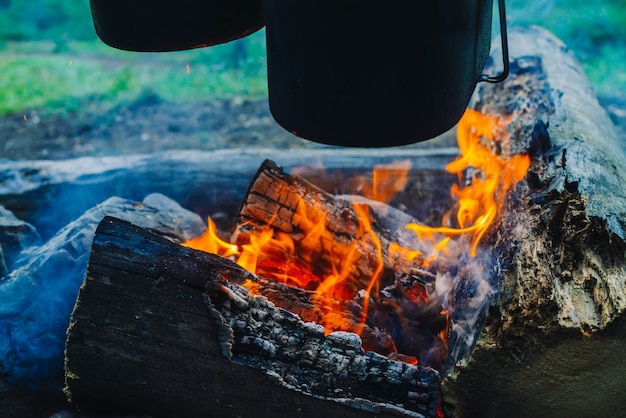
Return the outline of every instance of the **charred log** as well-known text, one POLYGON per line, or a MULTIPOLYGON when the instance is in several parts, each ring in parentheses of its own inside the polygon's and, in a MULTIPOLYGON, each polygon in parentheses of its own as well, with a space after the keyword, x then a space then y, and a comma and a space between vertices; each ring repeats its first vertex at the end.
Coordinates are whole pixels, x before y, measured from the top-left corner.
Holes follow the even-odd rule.
POLYGON ((492 256, 500 272, 499 295, 493 304, 485 327, 469 359, 462 360, 455 372, 446 379, 443 386, 444 400, 453 405, 448 411, 458 417, 511 416, 616 416, 623 412, 623 396, 614 394, 623 392, 621 376, 626 370, 626 360, 614 353, 623 351, 625 340, 624 311, 626 307, 625 221, 626 217, 626 158, 620 148, 616 132, 606 113, 600 106, 579 64, 569 50, 551 34, 539 28, 522 28, 509 32, 512 74, 501 84, 479 86, 472 106, 484 113, 510 116, 509 132, 510 144, 496 151, 502 153, 530 152, 534 160, 526 178, 528 188, 511 201, 498 233, 491 236, 492 256))
MULTIPOLYGON (((424 254, 431 250, 420 251, 426 244, 420 242, 415 234, 406 228, 407 224, 419 222, 409 215, 383 203, 357 196, 331 195, 297 175, 290 175, 272 161, 266 159, 257 173, 244 200, 233 239, 241 248, 262 240, 261 235, 268 234, 275 240, 272 245, 265 245, 257 261, 256 272, 261 276, 303 289, 296 291, 310 299, 309 307, 294 311, 313 319, 327 329, 357 332, 363 337, 363 346, 381 354, 410 358, 441 370, 446 361, 441 332, 447 327, 440 296, 435 291, 436 264, 424 268, 424 254)), ((277 291, 266 294, 272 302, 292 311, 294 307, 277 291)))
MULTIPOLYGON (((354 281, 353 293, 368 287, 379 265, 384 267, 379 282, 381 287, 392 282, 395 273, 409 273, 419 262, 408 258, 406 253, 392 251, 391 247, 394 242, 409 248, 417 248, 416 236, 404 227, 409 223, 419 223, 415 219, 393 208, 360 198, 335 196, 328 193, 300 177, 286 173, 282 167, 267 159, 261 166, 251 184, 239 214, 239 218, 234 235, 234 242, 240 245, 249 244, 254 233, 269 227, 272 234, 287 234, 294 244, 297 258, 309 266, 314 266, 316 277, 332 276, 338 270, 337 261, 352 265, 349 275, 354 281), (321 228, 329 234, 314 234, 321 228), (354 260, 347 260, 350 254, 354 254, 354 260), (338 260, 329 258, 334 253, 338 260)), ((313 289, 320 283, 310 283, 313 289)))
POLYGON ((342 332, 325 335, 323 328, 275 306, 262 296, 252 296, 239 283, 255 278, 250 273, 226 259, 184 247, 125 222, 106 217, 98 227, 93 243, 86 280, 80 291, 68 332, 65 363, 67 394, 78 405, 114 403, 132 411, 161 416, 260 416, 291 415, 296 411, 299 416, 362 416, 366 411, 377 415, 434 416, 438 398, 439 373, 431 369, 391 360, 373 353, 364 354, 358 335, 342 332))

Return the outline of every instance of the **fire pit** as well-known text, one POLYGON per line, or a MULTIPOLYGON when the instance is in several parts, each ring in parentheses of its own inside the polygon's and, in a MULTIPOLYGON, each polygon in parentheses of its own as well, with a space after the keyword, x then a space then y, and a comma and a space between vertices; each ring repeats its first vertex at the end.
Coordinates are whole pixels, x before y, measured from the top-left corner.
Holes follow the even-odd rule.
MULTIPOLYGON (((247 270, 237 269, 220 259, 204 261, 208 267, 199 267, 195 260, 190 269, 176 266, 193 254, 159 250, 146 260, 144 255, 153 246, 145 237, 115 244, 117 238, 131 234, 112 219, 106 219, 96 232, 87 279, 73 315, 66 351, 67 385, 72 398, 81 401, 88 374, 108 382, 105 370, 115 366, 128 371, 141 366, 124 362, 133 345, 101 331, 114 327, 116 335, 132 336, 138 331, 119 327, 131 315, 141 319, 157 307, 129 311, 120 305, 121 317, 107 318, 99 326, 92 308, 118 303, 109 300, 112 282, 121 294, 135 293, 124 285, 152 279, 167 280, 178 275, 185 284, 208 291, 207 305, 218 322, 217 330, 206 329, 218 340, 224 357, 265 371, 283 386, 310 395, 376 412, 417 413, 427 416, 442 415, 438 386, 442 375, 452 368, 457 359, 448 352, 450 336, 454 344, 453 353, 465 353, 477 327, 474 321, 483 316, 492 289, 488 279, 464 254, 476 257, 478 242, 503 208, 507 191, 523 178, 530 163, 529 156, 499 157, 480 144, 481 136, 504 147, 506 122, 468 110, 458 129, 463 156, 446 168, 462 178, 470 165, 482 173, 468 178, 466 187, 453 186, 452 193, 458 200, 454 213, 446 213, 443 227, 427 227, 385 203, 406 186, 410 161, 375 167, 371 182, 363 179, 358 188, 369 197, 334 197, 299 177, 289 175, 270 160, 262 164, 247 192, 231 242, 218 238, 212 219, 205 234, 183 244, 235 260, 247 270), (464 288, 463 302, 471 312, 452 307, 456 289, 464 288), (214 277, 205 283, 194 278, 205 277, 204 268, 214 277), (93 369, 94 351, 103 368, 93 369), (130 270, 134 279, 116 280, 119 274, 126 276, 130 270), (108 340, 115 346, 115 354, 104 348, 108 340), (245 285, 250 293, 264 296, 253 297, 236 283, 245 285), (168 260, 154 267, 153 258, 168 260), (460 321, 451 321, 452 311, 460 321)), ((120 399, 133 391, 116 383, 114 392, 86 384, 90 391, 120 399)), ((164 318, 146 318, 156 341, 178 332, 162 331, 158 325, 164 318)), ((216 412, 213 402, 206 406, 193 402, 189 414, 195 411, 216 412)), ((153 405, 160 410, 181 411, 158 401, 153 405)), ((161 379, 178 380, 160 365, 161 379)), ((135 296, 133 306, 143 292, 157 293, 150 285, 135 296)), ((213 399, 217 396, 212 390, 198 398, 213 399)), ((173 317, 164 322, 186 322, 183 318, 173 317)))
MULTIPOLYGON (((610 121, 598 104, 573 57, 555 37, 535 28, 512 31, 512 77, 501 85, 481 86, 459 128, 459 150, 406 148, 385 150, 228 151, 209 154, 184 153, 113 160, 96 177, 94 164, 86 164, 85 175, 37 186, 63 201, 68 186, 92 190, 106 184, 105 194, 132 197, 135 179, 153 191, 163 192, 205 216, 210 213, 217 224, 198 242, 201 222, 164 198, 152 197, 142 204, 113 199, 91 211, 87 220, 67 228, 31 259, 39 262, 17 264, 2 285, 23 283, 25 277, 44 290, 43 274, 64 264, 86 267, 87 258, 76 241, 91 246, 86 278, 75 306, 65 346, 66 393, 81 407, 114 403, 124 411, 173 416, 288 413, 351 416, 365 413, 407 416, 574 415, 591 411, 609 416, 618 413, 622 402, 609 396, 621 387, 619 380, 604 379, 608 369, 623 370, 623 360, 613 355, 604 367, 594 360, 623 344, 624 270, 626 196, 623 191, 623 157, 610 121), (189 248, 209 249, 214 255, 189 248)), ((62 164, 43 163, 26 168, 6 164, 14 178, 61 172, 62 164)), ((58 367, 57 359, 17 358, 7 372, 58 367)), ((75 292, 83 277, 66 286, 75 292)))

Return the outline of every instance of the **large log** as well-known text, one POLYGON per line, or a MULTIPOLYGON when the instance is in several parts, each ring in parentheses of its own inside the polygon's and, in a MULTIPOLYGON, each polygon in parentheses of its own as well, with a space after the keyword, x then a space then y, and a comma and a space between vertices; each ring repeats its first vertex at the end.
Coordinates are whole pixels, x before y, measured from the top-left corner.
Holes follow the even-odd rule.
MULTIPOLYGON (((0 203, 19 218, 34 225, 43 238, 47 239, 61 227, 82 215, 85 211, 112 196, 139 201, 149 193, 162 193, 205 218, 218 212, 225 213, 234 219, 251 180, 260 164, 268 158, 278 161, 288 170, 300 168, 307 178, 325 178, 324 183, 314 182, 332 193, 345 186, 345 180, 356 174, 368 172, 374 165, 407 159, 421 172, 415 172, 422 184, 436 186, 438 182, 427 182, 433 178, 438 179, 447 174, 440 168, 457 154, 457 150, 452 147, 435 149, 392 149, 375 151, 359 149, 301 149, 235 148, 205 152, 194 150, 143 155, 88 157, 57 161, 44 160, 26 161, 0 161, 0 203)), ((430 193, 434 202, 447 197, 447 188, 433 187, 430 193)))
POLYGON ((344 417, 362 416, 368 412, 380 416, 435 416, 438 400, 439 373, 431 369, 391 360, 373 353, 363 353, 357 334, 339 332, 324 336, 323 328, 276 307, 261 296, 252 297, 239 283, 255 277, 227 259, 186 248, 115 218, 105 218, 96 230, 85 283, 81 288, 68 331, 66 350, 66 390, 71 400, 79 404, 114 404, 132 411, 160 416, 318 416, 325 414, 344 417))
POLYGON ((504 217, 498 233, 491 236, 491 259, 498 272, 498 296, 492 303, 486 325, 470 357, 461 358, 455 371, 445 379, 442 390, 450 411, 457 417, 516 416, 623 416, 626 358, 621 354, 626 346, 624 311, 626 307, 626 265, 625 259, 626 201, 626 161, 611 121, 600 106, 580 66, 571 52, 554 36, 539 28, 519 28, 510 31, 511 75, 501 84, 479 86, 472 105, 483 113, 511 116, 508 130, 511 142, 499 152, 530 152, 534 160, 526 178, 528 187, 510 206, 518 207, 513 216, 504 217))

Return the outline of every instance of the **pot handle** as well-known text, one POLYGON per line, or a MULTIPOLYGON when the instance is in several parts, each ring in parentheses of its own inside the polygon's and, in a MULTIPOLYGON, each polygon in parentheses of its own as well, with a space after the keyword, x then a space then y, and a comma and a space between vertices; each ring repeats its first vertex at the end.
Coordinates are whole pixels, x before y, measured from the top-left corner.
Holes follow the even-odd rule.
POLYGON ((501 73, 496 75, 481 74, 478 80, 480 82, 486 82, 497 83, 506 79, 509 74, 509 59, 507 29, 506 19, 505 0, 498 0, 498 4, 500 25, 500 31, 502 51, 503 69, 501 73))

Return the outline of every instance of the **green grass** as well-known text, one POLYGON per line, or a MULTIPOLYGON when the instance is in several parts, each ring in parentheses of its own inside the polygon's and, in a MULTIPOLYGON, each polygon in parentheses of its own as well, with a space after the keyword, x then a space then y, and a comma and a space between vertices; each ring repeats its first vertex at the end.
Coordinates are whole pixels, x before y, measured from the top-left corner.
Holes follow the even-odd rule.
MULTIPOLYGON (((93 104, 99 105, 101 110, 131 101, 148 93, 173 101, 196 101, 235 96, 262 97, 267 95, 264 31, 260 31, 244 40, 248 54, 247 59, 238 65, 234 60, 234 43, 198 50, 164 53, 138 53, 115 50, 96 39, 87 4, 70 0, 34 0, 26 8, 18 1, 0 0, 0 115, 39 107, 50 112, 68 111, 93 104)), ((514 25, 536 24, 548 28, 574 50, 599 94, 607 96, 626 93, 626 0, 601 0, 594 2, 583 0, 506 0, 509 24, 514 25)))
POLYGON ((626 0, 603 0, 592 2, 585 0, 506 0, 509 23, 513 25, 538 25, 549 29, 574 51, 599 95, 610 96, 626 93, 626 0))
POLYGON ((264 37, 259 33, 245 40, 248 54, 246 59, 238 63, 233 60, 233 44, 229 44, 197 50, 166 53, 138 53, 114 50, 98 41, 64 43, 60 53, 58 43, 42 41, 6 43, 0 55, 0 114, 18 112, 32 108, 45 108, 50 112, 72 111, 95 100, 106 108, 130 101, 148 92, 173 101, 196 101, 235 96, 260 97, 267 95, 264 37))

